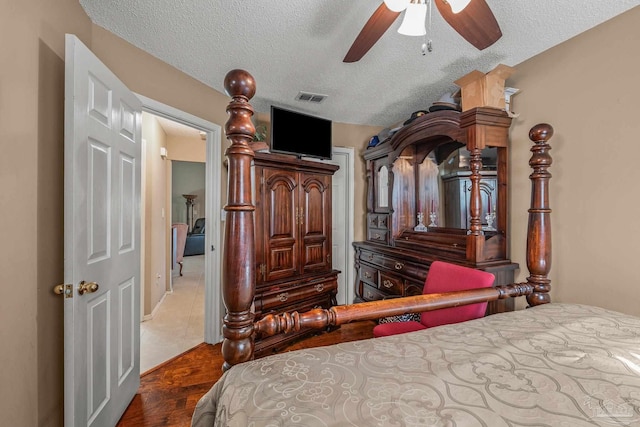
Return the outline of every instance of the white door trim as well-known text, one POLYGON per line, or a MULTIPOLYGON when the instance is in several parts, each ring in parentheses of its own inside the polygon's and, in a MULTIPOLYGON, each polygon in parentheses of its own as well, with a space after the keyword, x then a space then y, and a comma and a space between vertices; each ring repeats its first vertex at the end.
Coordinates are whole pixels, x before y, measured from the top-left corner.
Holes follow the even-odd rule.
POLYGON ((216 226, 207 226, 205 237, 205 330, 204 342, 213 344, 222 341, 221 328, 221 321, 222 317, 220 313, 221 301, 220 297, 221 277, 221 220, 220 216, 221 208, 221 197, 220 193, 221 181, 221 141, 222 133, 221 126, 136 93, 143 105, 143 110, 198 129, 206 133, 206 183, 205 187, 206 195, 206 224, 211 224, 216 226))

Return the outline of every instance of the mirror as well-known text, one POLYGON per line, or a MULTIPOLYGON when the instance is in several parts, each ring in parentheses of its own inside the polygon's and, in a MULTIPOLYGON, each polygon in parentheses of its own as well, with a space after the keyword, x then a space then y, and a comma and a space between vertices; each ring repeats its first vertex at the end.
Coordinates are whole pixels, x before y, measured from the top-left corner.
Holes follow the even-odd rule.
POLYGON ((382 166, 379 171, 378 176, 378 207, 383 208, 389 208, 388 193, 389 195, 388 186, 388 169, 386 166, 382 166))
MULTIPOLYGON (((462 229, 470 229, 469 207, 470 208, 471 173, 469 165, 470 153, 458 145, 442 150, 433 150, 428 153, 422 153, 409 146, 393 163, 393 223, 394 237, 405 230, 427 231, 426 227, 442 227, 462 229), (438 163, 438 155, 445 157, 438 163)), ((481 213, 482 226, 485 231, 494 231, 497 200, 497 148, 487 148, 482 151, 483 168, 481 172, 482 178, 480 183, 482 208, 481 213)))
MULTIPOLYGON (((446 227, 469 229, 470 225, 469 208, 470 208, 471 174, 469 165, 470 153, 463 147, 454 152, 443 162, 439 165, 440 179, 444 209, 440 212, 446 227)), ((495 231, 495 222, 497 199, 497 148, 492 147, 483 149, 481 156, 483 166, 481 172, 480 190, 481 202, 481 216, 482 226, 485 231, 495 231)))

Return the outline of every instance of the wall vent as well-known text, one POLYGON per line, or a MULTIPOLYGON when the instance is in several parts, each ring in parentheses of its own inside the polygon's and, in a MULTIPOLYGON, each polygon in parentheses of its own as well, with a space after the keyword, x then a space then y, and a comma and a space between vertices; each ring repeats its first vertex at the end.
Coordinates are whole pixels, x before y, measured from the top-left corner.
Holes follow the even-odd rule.
POLYGON ((300 92, 296 95, 295 99, 299 101, 306 102, 308 102, 318 104, 324 101, 325 98, 327 98, 327 95, 318 94, 306 92, 300 92))

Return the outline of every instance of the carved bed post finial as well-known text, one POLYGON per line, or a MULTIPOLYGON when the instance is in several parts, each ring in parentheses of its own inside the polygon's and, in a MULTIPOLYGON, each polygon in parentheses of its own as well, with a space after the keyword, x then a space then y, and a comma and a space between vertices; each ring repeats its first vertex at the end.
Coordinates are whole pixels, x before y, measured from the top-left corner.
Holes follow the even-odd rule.
POLYGON ((526 297, 530 307, 550 302, 550 281, 548 277, 551 267, 551 224, 549 202, 549 182, 551 175, 547 170, 552 163, 552 159, 548 152, 551 148, 547 143, 554 133, 551 125, 542 123, 535 126, 530 130, 529 137, 535 144, 531 149, 533 154, 529 162, 533 170, 530 178, 532 183, 531 204, 529 211, 527 242, 527 266, 531 276, 526 279, 528 283, 534 286, 534 292, 526 297))
POLYGON ((247 71, 235 69, 229 72, 224 79, 225 90, 232 99, 226 110, 229 116, 225 126, 226 135, 231 144, 226 151, 228 162, 228 202, 224 209, 226 212, 224 250, 227 261, 223 273, 222 294, 226 312, 224 319, 222 353, 225 361, 223 369, 227 369, 233 365, 249 360, 253 353, 253 323, 254 317, 251 311, 255 288, 254 209, 251 191, 251 164, 255 154, 248 144, 253 140, 255 129, 251 119, 253 109, 249 102, 255 93, 256 86, 253 78, 247 71))

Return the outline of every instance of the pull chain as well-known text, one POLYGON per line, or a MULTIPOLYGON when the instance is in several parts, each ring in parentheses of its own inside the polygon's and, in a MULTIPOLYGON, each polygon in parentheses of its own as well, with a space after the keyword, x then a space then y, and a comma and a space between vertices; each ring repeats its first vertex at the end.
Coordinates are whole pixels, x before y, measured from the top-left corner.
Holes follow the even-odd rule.
POLYGON ((424 56, 428 51, 429 53, 433 51, 432 41, 430 37, 431 35, 432 13, 432 5, 431 0, 426 0, 427 2, 428 10, 429 14, 428 21, 429 25, 428 28, 429 28, 427 33, 424 37, 424 41, 422 45, 422 55, 424 56), (427 35, 429 35, 429 39, 427 41, 427 35))

